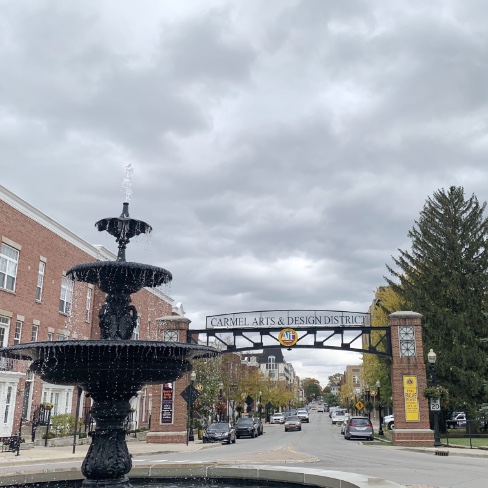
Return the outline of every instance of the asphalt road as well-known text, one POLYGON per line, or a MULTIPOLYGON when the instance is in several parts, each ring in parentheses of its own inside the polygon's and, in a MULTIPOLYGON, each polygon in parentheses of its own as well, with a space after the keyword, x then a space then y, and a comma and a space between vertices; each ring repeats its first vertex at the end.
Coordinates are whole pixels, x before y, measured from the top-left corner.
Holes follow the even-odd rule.
POLYGON ((341 434, 339 426, 332 426, 328 414, 312 412, 309 424, 304 424, 301 432, 284 432, 284 427, 276 425, 265 425, 265 434, 257 438, 242 438, 237 440, 236 444, 218 446, 214 448, 190 453, 168 453, 163 456, 159 455, 139 457, 133 459, 134 464, 153 462, 185 462, 212 461, 236 463, 258 463, 262 464, 285 463, 290 466, 303 466, 363 474, 386 479, 405 485, 450 488, 488 488, 488 459, 459 456, 435 456, 432 452, 428 453, 383 446, 378 442, 368 445, 358 441, 346 441, 341 434))

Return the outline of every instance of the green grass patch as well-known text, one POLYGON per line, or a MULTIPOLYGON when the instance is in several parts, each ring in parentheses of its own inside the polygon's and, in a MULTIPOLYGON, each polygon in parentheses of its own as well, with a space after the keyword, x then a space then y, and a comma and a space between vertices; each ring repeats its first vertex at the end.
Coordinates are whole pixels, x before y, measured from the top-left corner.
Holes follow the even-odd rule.
MULTIPOLYGON (((472 437, 471 439, 467 437, 449 437, 449 446, 455 447, 456 446, 468 447, 472 446, 474 448, 484 447, 488 447, 488 437, 472 437)), ((447 437, 441 437, 441 441, 443 445, 447 445, 447 437)))

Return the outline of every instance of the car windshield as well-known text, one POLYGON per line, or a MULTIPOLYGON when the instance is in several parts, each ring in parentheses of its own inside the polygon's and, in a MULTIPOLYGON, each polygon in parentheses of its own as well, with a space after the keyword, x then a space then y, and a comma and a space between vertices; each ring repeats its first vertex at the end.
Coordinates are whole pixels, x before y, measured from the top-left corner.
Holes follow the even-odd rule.
POLYGON ((308 413, 307 410, 301 409, 303 410, 298 410, 297 414, 298 412, 299 414, 302 413, 308 413))
POLYGON ((289 416, 288 416, 287 420, 290 421, 297 421, 299 420, 297 416, 291 416, 293 415, 289 416))
POLYGON ((351 418, 349 422, 351 424, 349 425, 353 425, 360 426, 367 425, 370 423, 368 418, 351 418))
POLYGON ((333 415, 338 416, 340 416, 345 415, 345 411, 343 410, 336 410, 333 414, 333 415))
POLYGON ((237 424, 239 425, 244 424, 252 424, 253 422, 254 421, 250 418, 240 418, 242 419, 238 419, 237 424))
POLYGON ((228 424, 222 423, 217 423, 209 426, 207 430, 210 431, 227 431, 229 427, 228 428, 228 424))

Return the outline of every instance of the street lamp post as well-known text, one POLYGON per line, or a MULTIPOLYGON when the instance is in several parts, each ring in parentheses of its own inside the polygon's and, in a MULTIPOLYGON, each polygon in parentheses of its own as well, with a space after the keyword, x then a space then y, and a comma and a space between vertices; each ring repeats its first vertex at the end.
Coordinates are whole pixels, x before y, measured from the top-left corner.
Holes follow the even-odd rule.
MULTIPOLYGON (((431 380, 432 386, 437 386, 436 371, 435 367, 436 359, 436 353, 431 348, 427 356, 430 367, 431 376, 431 380)), ((434 447, 438 447, 442 445, 440 438, 439 425, 438 410, 433 411, 434 425, 434 447)))
POLYGON ((383 423, 382 413, 381 402, 380 383, 379 379, 376 383, 377 391, 378 408, 379 424, 378 436, 384 436, 383 427, 382 425, 383 423))
POLYGON ((262 393, 263 392, 259 391, 259 404, 258 409, 259 417, 261 420, 262 412, 262 393))
POLYGON ((222 412, 223 400, 223 386, 224 388, 223 382, 220 382, 219 385, 219 421, 225 421, 225 415, 220 412, 222 412), (224 418, 222 418, 222 414, 224 417, 224 418))
MULTIPOLYGON (((369 405, 370 401, 370 390, 369 385, 366 385, 365 392, 365 396, 366 404, 369 405)), ((368 405, 368 416, 369 420, 371 418, 370 413, 370 409, 368 405)))
POLYGON ((190 377, 190 384, 191 386, 189 398, 190 398, 190 418, 189 433, 188 440, 190 441, 194 441, 193 422, 193 401, 194 401, 193 397, 194 383, 196 379, 196 375, 195 371, 192 371, 190 377))

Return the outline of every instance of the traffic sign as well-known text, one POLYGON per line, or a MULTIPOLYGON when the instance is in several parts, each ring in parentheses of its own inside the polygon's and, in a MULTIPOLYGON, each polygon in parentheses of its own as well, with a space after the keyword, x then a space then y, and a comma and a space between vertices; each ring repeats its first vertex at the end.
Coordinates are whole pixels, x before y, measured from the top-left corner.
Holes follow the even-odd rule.
POLYGON ((355 405, 356 409, 358 410, 362 410, 364 408, 364 404, 359 400, 355 405))
POLYGON ((430 399, 430 410, 433 411, 439 411, 441 410, 440 399, 430 399))
POLYGON ((188 404, 193 404, 198 397, 200 396, 200 392, 194 387, 192 385, 188 385, 185 389, 181 394, 181 395, 188 404))

